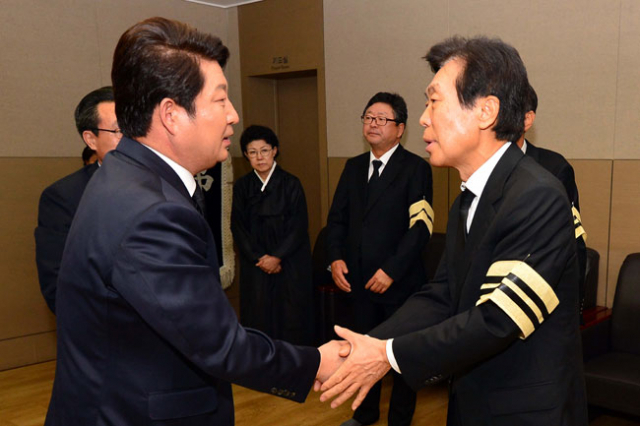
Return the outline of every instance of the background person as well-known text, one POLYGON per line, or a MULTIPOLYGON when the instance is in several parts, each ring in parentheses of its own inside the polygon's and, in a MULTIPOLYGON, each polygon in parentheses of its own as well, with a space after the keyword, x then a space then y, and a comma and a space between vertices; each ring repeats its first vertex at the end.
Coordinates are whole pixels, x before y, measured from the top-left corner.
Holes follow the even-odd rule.
POLYGON ((280 152, 278 137, 268 127, 253 125, 244 130, 240 140, 241 150, 254 170, 241 178, 233 185, 232 232, 240 253, 240 317, 242 325, 259 329, 272 337, 300 344, 314 343, 313 312, 313 295, 311 253, 308 231, 307 205, 303 188, 298 178, 283 170, 275 161, 280 152))
POLYGON ((38 210, 38 225, 34 232, 36 248, 36 263, 41 291, 50 310, 56 314, 56 284, 64 247, 72 221, 86 186, 107 153, 116 147, 122 135, 119 129, 116 117, 113 91, 110 85, 90 92, 82 99, 76 108, 74 116, 77 130, 86 145, 85 149, 94 150, 98 161, 87 165, 75 172, 55 182, 45 189, 41 195, 38 210))
MULTIPOLYGON (((352 294, 354 327, 358 332, 365 333, 391 316, 405 300, 425 282, 426 274, 421 254, 432 233, 434 215, 432 208, 432 179, 430 166, 425 160, 403 148, 400 142, 404 134, 407 117, 407 108, 404 99, 395 93, 379 92, 368 101, 361 115, 363 135, 372 150, 347 161, 336 190, 327 221, 327 249, 334 281, 342 291, 352 294)), ((399 375, 395 375, 388 416, 390 426, 410 425, 415 408, 416 394, 399 375)), ((380 416, 379 405, 381 385, 377 383, 355 414, 343 426, 367 425, 376 422, 380 416)))

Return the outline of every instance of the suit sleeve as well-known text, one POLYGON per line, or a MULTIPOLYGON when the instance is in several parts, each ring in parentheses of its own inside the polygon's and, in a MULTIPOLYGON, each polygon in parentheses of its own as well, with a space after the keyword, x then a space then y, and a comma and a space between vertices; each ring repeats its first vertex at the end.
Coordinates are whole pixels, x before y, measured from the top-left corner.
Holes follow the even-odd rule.
MULTIPOLYGON (((572 222, 565 196, 556 190, 538 187, 523 191, 508 206, 503 205, 493 222, 501 225, 495 240, 496 244, 492 254, 491 264, 485 276, 473 276, 465 285, 480 289, 480 296, 475 306, 434 325, 419 330, 421 320, 415 321, 415 331, 395 338, 393 344, 394 355, 404 376, 412 387, 417 388, 429 383, 434 379, 465 369, 504 350, 517 339, 527 339, 555 311, 559 303, 556 292, 561 282, 577 278, 563 275, 577 271, 567 267, 575 258, 572 222)), ((421 294, 412 297, 398 312, 407 317, 413 314, 417 317, 424 313, 416 311, 414 299, 425 296, 421 294)), ((421 307, 426 310, 435 305, 431 303, 421 307)))
POLYGON ((327 258, 329 263, 340 259, 344 260, 346 256, 346 241, 349 229, 349 190, 348 177, 350 166, 348 161, 341 175, 332 203, 327 220, 327 258))
POLYGON ((234 184, 231 218, 231 228, 235 242, 240 252, 247 258, 251 259, 256 262, 266 253, 264 249, 256 244, 249 232, 248 226, 250 222, 249 211, 246 205, 246 191, 241 184, 242 181, 239 181, 234 184))
POLYGON ((408 179, 407 215, 410 224, 397 247, 396 252, 382 263, 381 269, 395 281, 399 281, 406 275, 407 271, 421 255, 422 251, 428 242, 432 232, 434 219, 432 205, 432 179, 431 168, 426 161, 420 159, 415 168, 415 173, 408 179))
POLYGON ((188 359, 209 375, 267 393, 273 388, 293 390, 287 395, 282 395, 299 402, 304 400, 313 383, 321 358, 316 348, 297 347, 284 342, 272 340, 261 332, 241 327, 218 281, 217 266, 206 260, 211 257, 209 243, 201 236, 208 235, 206 221, 193 208, 169 203, 158 203, 141 215, 120 244, 115 259, 111 280, 113 287, 152 328, 188 359))
POLYGON ((276 249, 270 254, 281 259, 291 256, 301 245, 308 237, 308 215, 305 195, 301 183, 296 179, 292 179, 288 186, 287 194, 290 199, 288 200, 289 210, 287 215, 285 227, 286 226, 285 237, 276 249))
POLYGON ((51 311, 55 314, 55 307, 56 285, 63 251, 73 215, 59 193, 53 188, 49 187, 42 193, 39 204, 38 219, 38 225, 34 232, 36 248, 36 263, 41 291, 46 302, 51 311))
MULTIPOLYGON (((582 229, 582 234, 576 238, 577 252, 580 276, 579 279, 579 298, 581 305, 581 314, 582 312, 582 305, 584 301, 585 289, 585 279, 587 258, 586 245, 586 233, 579 217, 580 212, 579 195, 577 186, 575 180, 575 174, 571 165, 565 159, 565 164, 560 171, 557 176, 565 188, 570 202, 573 208, 577 209, 577 214, 574 220, 574 225, 582 229), (575 223, 576 219, 578 223, 575 223)), ((579 231, 576 235, 580 233, 579 231)))

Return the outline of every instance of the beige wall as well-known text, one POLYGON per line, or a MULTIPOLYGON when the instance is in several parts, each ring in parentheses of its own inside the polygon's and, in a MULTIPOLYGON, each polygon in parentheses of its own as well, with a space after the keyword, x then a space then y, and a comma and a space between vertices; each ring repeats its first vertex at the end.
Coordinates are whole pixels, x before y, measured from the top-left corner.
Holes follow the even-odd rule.
POLYGON ((424 108, 424 89, 433 75, 422 58, 432 44, 454 34, 469 36, 480 34, 501 38, 517 48, 527 66, 531 82, 538 92, 540 101, 537 120, 530 138, 539 145, 552 148, 572 159, 640 159, 638 123, 640 119, 640 32, 636 23, 640 21, 640 3, 634 0, 555 1, 551 0, 525 1, 481 0, 472 2, 461 0, 404 0, 391 8, 386 0, 368 0, 365 7, 361 0, 325 0, 325 59, 327 91, 328 151, 330 157, 350 157, 364 150, 358 118, 367 99, 379 90, 396 91, 406 98, 409 109, 409 121, 405 143, 407 148, 421 155, 424 151, 418 119, 424 108))
POLYGON ((47 185, 81 167, 80 153, 84 145, 75 130, 72 112, 80 99, 91 90, 110 84, 111 57, 116 43, 122 32, 138 21, 155 15, 177 19, 219 36, 232 52, 226 71, 230 86, 230 97, 241 112, 240 70, 237 8, 222 9, 175 0, 46 0, 22 0, 1 3, 0 12, 0 38, 2 45, 0 76, 0 91, 3 101, 0 105, 0 269, 0 370, 55 358, 55 318, 49 311, 40 293, 35 266, 35 254, 33 233, 37 220, 37 207, 40 194, 47 185))
MULTIPOLYGON (((558 151, 570 160, 575 169, 581 198, 582 217, 589 236, 588 245, 598 250, 601 256, 598 302, 611 307, 619 268, 626 254, 640 251, 640 229, 631 218, 639 216, 638 185, 640 178, 640 161, 624 161, 640 159, 640 30, 637 25, 640 20, 640 2, 633 0, 556 1, 552 0, 525 1, 481 0, 472 2, 461 0, 404 0, 391 8, 386 0, 367 0, 366 5, 360 0, 324 0, 325 30, 325 61, 327 96, 327 140, 329 160, 329 182, 336 185, 345 160, 366 150, 359 117, 367 100, 378 90, 399 92, 408 103, 409 119, 403 145, 420 156, 426 156, 418 119, 424 108, 424 89, 432 77, 427 63, 421 59, 432 44, 452 35, 472 36, 479 34, 501 38, 518 49, 528 69, 529 77, 539 96, 539 105, 536 123, 527 136, 537 145, 558 151)), ((446 173, 434 173, 434 203, 451 203, 459 191, 459 177, 453 169, 446 173), (447 190, 447 195, 437 196, 447 190)), ((446 216, 438 214, 436 210, 436 230, 444 229, 446 216)))

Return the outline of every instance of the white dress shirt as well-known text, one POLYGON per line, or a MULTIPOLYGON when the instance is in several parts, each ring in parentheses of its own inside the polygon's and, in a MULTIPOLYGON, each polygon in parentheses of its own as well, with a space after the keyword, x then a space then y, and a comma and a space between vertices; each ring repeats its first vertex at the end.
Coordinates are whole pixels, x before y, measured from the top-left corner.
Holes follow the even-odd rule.
POLYGON ((380 160, 382 163, 378 170, 378 175, 381 176, 383 170, 388 162, 390 158, 397 149, 400 143, 398 143, 379 158, 376 158, 372 151, 370 151, 369 167, 368 174, 368 181, 372 175, 374 170, 373 161, 376 160, 380 160))
POLYGON ((194 192, 195 192, 197 183, 196 182, 193 175, 185 168, 158 151, 144 144, 140 144, 147 148, 154 153, 172 168, 183 182, 190 196, 193 196, 194 192))

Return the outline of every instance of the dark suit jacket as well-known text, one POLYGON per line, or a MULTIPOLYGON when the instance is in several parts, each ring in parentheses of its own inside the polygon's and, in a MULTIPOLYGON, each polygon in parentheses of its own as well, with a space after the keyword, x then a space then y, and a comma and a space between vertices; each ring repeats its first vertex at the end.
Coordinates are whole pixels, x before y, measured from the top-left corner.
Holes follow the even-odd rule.
MULTIPOLYGON (((542 166, 557 178, 564 186, 570 202, 575 209, 580 213, 579 196, 577 186, 575 180, 575 174, 573 169, 569 162, 560 154, 550 150, 536 147, 527 140, 527 146, 526 155, 531 156, 536 162, 542 166)), ((586 271, 586 261, 587 257, 586 250, 586 233, 577 238, 578 255, 578 259, 580 267, 580 302, 583 303, 584 295, 584 279, 586 271)), ((582 227, 581 222, 578 226, 582 227)))
POLYGON ((425 272, 420 255, 431 234, 424 221, 418 221, 410 228, 410 206, 422 200, 432 203, 432 178, 430 166, 425 160, 406 150, 400 144, 383 171, 376 186, 377 190, 366 199, 369 162, 369 152, 348 160, 337 187, 327 221, 327 248, 330 263, 340 258, 345 261, 349 270, 348 279, 355 297, 366 297, 365 292, 375 301, 387 303, 401 303, 425 282, 425 272), (395 281, 384 294, 377 294, 364 289, 366 283, 380 267, 395 281))
POLYGON ((45 189, 40 198, 38 214, 38 225, 35 231, 36 255, 36 262, 41 290, 47 304, 53 313, 55 313, 55 306, 56 284, 62 254, 71 223, 87 184, 92 176, 99 166, 97 162, 86 166, 71 174, 57 181, 45 189))
POLYGON ((108 154, 101 168, 88 185, 70 231, 59 274, 57 299, 58 351, 56 374, 46 425, 232 425, 234 417, 230 382, 302 402, 312 385, 319 363, 319 352, 314 348, 297 347, 270 339, 259 331, 242 328, 221 287, 214 239, 205 218, 198 213, 183 183, 171 168, 151 151, 133 140, 124 137, 116 150, 108 154))
POLYGON ((446 250, 434 280, 413 296, 387 321, 370 332, 371 336, 394 337, 393 351, 403 376, 415 389, 452 374, 448 425, 587 425, 585 396, 577 310, 578 267, 572 217, 564 190, 558 181, 531 159, 523 155, 516 145, 511 145, 493 170, 481 197, 466 242, 459 231, 459 196, 454 203, 449 214, 446 250))

